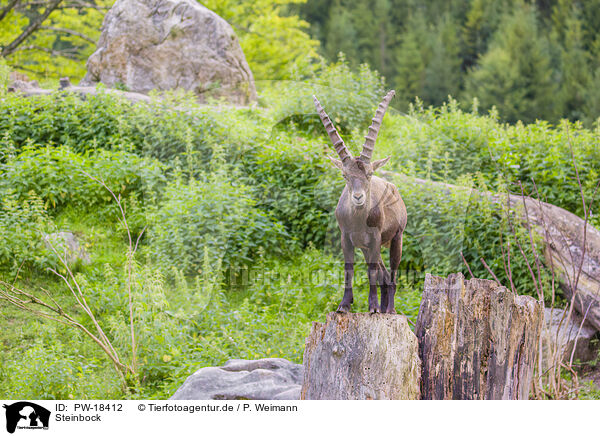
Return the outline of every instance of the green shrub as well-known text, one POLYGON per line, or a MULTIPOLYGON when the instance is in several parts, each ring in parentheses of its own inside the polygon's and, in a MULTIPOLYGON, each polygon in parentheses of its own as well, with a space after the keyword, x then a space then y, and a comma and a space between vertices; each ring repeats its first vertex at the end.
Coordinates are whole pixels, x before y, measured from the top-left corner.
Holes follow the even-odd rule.
POLYGON ((284 242, 288 237, 283 227, 255 206, 256 202, 252 197, 250 188, 235 180, 235 175, 231 178, 221 171, 207 176, 203 181, 192 179, 187 183, 179 176, 165 188, 162 200, 150 216, 151 225, 149 232, 148 250, 160 265, 169 269, 171 265, 176 264, 178 269, 191 273, 197 272, 202 263, 205 246, 213 258, 222 258, 224 264, 228 266, 252 262, 253 257, 260 248, 274 254, 281 254, 284 250, 284 242))
POLYGON ((7 398, 28 398, 44 400, 67 399, 99 399, 116 398, 120 396, 119 380, 105 360, 95 352, 94 346, 82 333, 47 321, 28 326, 28 333, 35 333, 33 343, 27 345, 17 344, 5 348, 0 343, 0 381, 0 396, 7 398))
POLYGON ((131 110, 131 105, 125 100, 106 94, 101 94, 83 99, 74 93, 55 94, 33 98, 24 98, 16 93, 5 96, 3 102, 0 106, 0 132, 8 132, 16 147, 20 148, 30 143, 46 145, 62 145, 71 147, 75 152, 83 152, 99 148, 111 148, 123 145, 124 141, 120 139, 120 119, 126 112, 131 110))
MULTIPOLYGON (((527 195, 536 196, 535 183, 543 200, 566 209, 582 217, 583 211, 569 144, 569 136, 573 146, 574 159, 579 171, 587 199, 591 198, 600 174, 600 143, 597 133, 583 128, 580 123, 574 123, 566 124, 554 127, 543 121, 528 125, 518 123, 513 126, 498 123, 494 113, 485 116, 462 111, 453 99, 447 104, 439 108, 414 107, 409 116, 401 116, 391 113, 386 116, 386 124, 382 127, 375 151, 380 155, 392 155, 389 168, 417 177, 456 184, 462 177, 476 177, 479 172, 491 191, 501 189, 499 179, 504 181, 513 193, 520 194, 520 189, 516 182, 521 181, 527 195)), ((591 219, 596 226, 600 224, 599 217, 591 219)))
MULTIPOLYGON (((482 257, 504 286, 510 287, 508 276, 505 271, 501 248, 510 243, 512 250, 511 260, 513 281, 518 293, 532 295, 537 298, 525 260, 517 250, 517 239, 521 245, 530 263, 534 258, 527 231, 517 223, 516 210, 511 211, 511 219, 515 232, 514 236, 508 224, 504 204, 493 202, 486 196, 481 195, 468 183, 461 189, 447 190, 444 185, 429 182, 418 183, 399 176, 395 181, 406 205, 408 214, 408 221, 404 236, 403 253, 400 271, 408 271, 413 274, 409 278, 418 284, 426 272, 442 276, 461 271, 468 278, 469 273, 461 257, 462 252, 475 277, 493 279, 481 261, 482 257)), ((536 250, 538 256, 543 257, 541 249, 542 245, 536 238, 536 250)), ((480 190, 485 190, 486 186, 480 184, 475 187, 480 190)), ((547 278, 548 272, 543 272, 543 279, 547 278)))
POLYGON ((0 96, 3 96, 6 92, 9 80, 10 70, 9 66, 4 58, 0 57, 0 96))
POLYGON ((28 267, 32 266, 42 270, 54 264, 54 256, 46 246, 43 239, 43 235, 57 231, 48 215, 42 200, 32 191, 21 197, 9 192, 0 190, 0 269, 12 270, 14 275, 18 269, 24 262, 28 267))
POLYGON ((0 172, 4 173, 0 181, 0 190, 11 192, 21 199, 32 191, 42 198, 47 208, 59 210, 69 205, 89 210, 114 202, 109 192, 96 181, 87 176, 86 173, 93 177, 104 180, 114 193, 125 198, 133 195, 141 198, 145 192, 156 190, 158 186, 164 182, 162 167, 158 162, 123 151, 98 150, 93 153, 80 154, 73 152, 71 148, 65 146, 53 147, 29 144, 22 147, 20 153, 0 164, 0 172))
POLYGON ((268 144, 257 152, 253 164, 248 164, 245 169, 251 181, 256 186, 258 205, 268 211, 305 247, 311 244, 317 247, 321 247, 330 242, 333 233, 338 232, 333 213, 341 190, 343 178, 332 178, 331 165, 324 155, 322 145, 314 140, 301 135, 279 131, 274 133, 268 144))
POLYGON ((292 121, 320 134, 325 134, 323 127, 315 109, 312 96, 315 95, 341 133, 349 133, 357 128, 364 132, 370 123, 376 108, 385 94, 383 78, 375 71, 370 70, 367 64, 361 65, 357 71, 352 71, 342 54, 338 62, 329 66, 322 66, 320 70, 307 79, 300 77, 293 81, 285 81, 277 82, 263 92, 263 97, 267 105, 272 108, 273 116, 276 121, 285 123, 292 121))
POLYGON ((193 151, 201 163, 209 163, 212 157, 212 146, 220 143, 227 151, 227 159, 231 162, 238 161, 256 145, 257 139, 271 131, 262 125, 262 116, 259 111, 242 108, 222 107, 217 110, 211 107, 201 107, 190 102, 188 97, 167 96, 164 100, 147 104, 141 103, 134 105, 126 100, 107 93, 99 93, 84 99, 73 93, 25 98, 15 94, 8 94, 0 107, 0 130, 14 145, 17 150, 32 143, 50 146, 65 146, 80 154, 98 149, 113 150, 123 150, 158 159, 170 164, 176 156, 183 158, 193 151))

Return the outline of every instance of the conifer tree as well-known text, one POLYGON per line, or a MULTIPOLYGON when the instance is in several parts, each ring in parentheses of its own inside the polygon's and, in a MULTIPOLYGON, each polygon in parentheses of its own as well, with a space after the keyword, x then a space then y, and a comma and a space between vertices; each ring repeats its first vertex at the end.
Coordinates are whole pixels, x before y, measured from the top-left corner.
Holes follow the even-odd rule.
POLYGON ((458 30, 454 21, 451 16, 446 16, 443 21, 438 27, 439 30, 433 39, 432 46, 431 58, 425 70, 425 74, 422 95, 424 102, 428 104, 439 105, 447 99, 448 95, 457 96, 461 85, 461 63, 458 30))
POLYGON ((337 59, 339 52, 343 52, 352 65, 359 65, 360 59, 358 49, 358 40, 351 13, 348 9, 343 7, 339 3, 331 8, 329 22, 327 32, 327 41, 325 45, 325 53, 328 59, 337 59))
POLYGON ((560 54, 560 73, 561 78, 560 85, 559 99, 562 105, 561 112, 562 116, 574 120, 585 118, 584 108, 586 101, 586 96, 591 79, 591 71, 589 67, 589 53, 585 51, 582 30, 582 24, 575 9, 571 9, 570 13, 566 18, 566 23, 563 23, 559 36, 562 32, 563 39, 560 54))
POLYGON ((522 121, 528 123, 540 119, 555 120, 556 108, 556 87, 553 81, 551 65, 547 41, 539 35, 535 12, 529 5, 523 5, 512 14, 505 17, 492 42, 490 49, 481 59, 479 65, 470 72, 467 78, 465 94, 469 102, 473 97, 479 98, 481 109, 489 109, 493 106, 497 107, 501 117, 510 122, 522 121))
POLYGON ((422 94, 425 76, 425 68, 428 56, 427 47, 427 31, 424 20, 422 16, 418 16, 412 19, 406 31, 403 33, 401 42, 396 52, 395 63, 396 61, 397 71, 393 81, 395 85, 398 96, 398 104, 402 109, 406 109, 409 103, 422 94))

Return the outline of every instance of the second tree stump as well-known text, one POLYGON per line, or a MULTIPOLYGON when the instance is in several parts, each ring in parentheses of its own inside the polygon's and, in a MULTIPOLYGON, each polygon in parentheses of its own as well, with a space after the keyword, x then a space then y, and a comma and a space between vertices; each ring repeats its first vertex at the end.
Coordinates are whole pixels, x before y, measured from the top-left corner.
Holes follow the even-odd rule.
POLYGON ((537 354, 543 317, 542 307, 533 297, 519 296, 489 280, 475 279, 465 281, 462 274, 452 274, 445 279, 427 274, 415 332, 419 341, 419 353, 422 363, 422 377, 421 390, 423 399, 527 399, 537 354))

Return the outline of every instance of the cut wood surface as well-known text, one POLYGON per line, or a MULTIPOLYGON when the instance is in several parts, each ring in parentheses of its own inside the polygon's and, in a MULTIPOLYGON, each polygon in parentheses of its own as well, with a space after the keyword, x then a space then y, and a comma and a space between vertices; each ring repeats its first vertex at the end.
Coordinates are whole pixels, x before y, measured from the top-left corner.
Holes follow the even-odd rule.
POLYGON ((419 343, 419 353, 422 363, 422 377, 421 390, 423 399, 527 399, 537 355, 543 316, 542 306, 532 297, 517 295, 492 281, 479 279, 465 280, 461 273, 442 278, 430 275, 426 276, 423 296, 415 330, 419 343))
POLYGON ((350 313, 345 314, 328 313, 325 323, 313 323, 312 331, 306 340, 304 356, 304 378, 301 399, 328 399, 332 400, 367 399, 420 399, 419 389, 420 367, 417 339, 409 327, 406 318, 400 315, 384 314, 350 313))

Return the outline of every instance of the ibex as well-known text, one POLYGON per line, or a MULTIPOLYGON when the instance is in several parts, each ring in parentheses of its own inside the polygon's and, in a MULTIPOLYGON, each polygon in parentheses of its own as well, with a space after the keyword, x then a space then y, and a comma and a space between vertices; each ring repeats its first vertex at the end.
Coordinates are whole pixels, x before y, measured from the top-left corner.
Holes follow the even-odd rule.
POLYGON ((354 273, 354 252, 356 246, 362 250, 367 264, 370 290, 368 300, 370 313, 396 313, 394 305, 397 273, 402 253, 402 236, 407 223, 406 208, 396 186, 374 175, 373 172, 384 165, 391 157, 371 162, 371 159, 375 143, 385 112, 395 92, 390 91, 380 104, 373 119, 359 157, 352 157, 341 137, 315 96, 314 100, 316 108, 340 160, 330 157, 333 164, 341 171, 346 183, 338 203, 335 214, 341 233, 341 241, 345 262, 345 288, 343 298, 336 311, 349 313, 353 298, 352 282, 354 273), (388 273, 381 257, 381 246, 390 246, 390 273, 388 273), (381 304, 377 299, 377 284, 381 288, 381 304))

